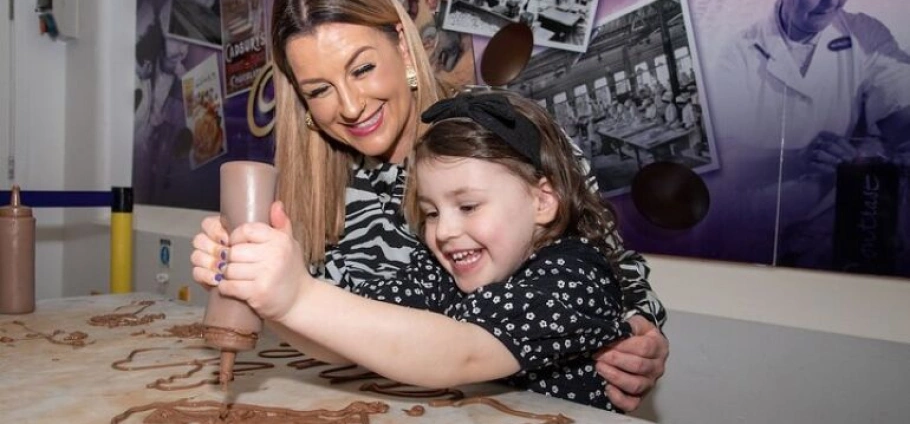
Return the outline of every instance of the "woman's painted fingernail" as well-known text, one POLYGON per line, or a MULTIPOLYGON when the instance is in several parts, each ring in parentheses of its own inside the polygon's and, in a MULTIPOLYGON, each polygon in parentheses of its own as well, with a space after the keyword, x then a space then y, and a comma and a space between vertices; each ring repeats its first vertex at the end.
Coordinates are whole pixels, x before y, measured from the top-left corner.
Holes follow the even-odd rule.
POLYGON ((221 241, 220 239, 220 244, 223 246, 227 246, 227 244, 226 240, 222 239, 221 241))
POLYGON ((220 261, 217 265, 217 269, 221 272, 223 273, 226 267, 227 263, 224 261, 220 261))
POLYGON ((227 250, 225 249, 220 252, 220 258, 223 260, 227 260, 227 250))
POLYGON ((218 285, 222 280, 223 279, 223 275, 219 273, 216 273, 214 277, 214 285, 218 285))

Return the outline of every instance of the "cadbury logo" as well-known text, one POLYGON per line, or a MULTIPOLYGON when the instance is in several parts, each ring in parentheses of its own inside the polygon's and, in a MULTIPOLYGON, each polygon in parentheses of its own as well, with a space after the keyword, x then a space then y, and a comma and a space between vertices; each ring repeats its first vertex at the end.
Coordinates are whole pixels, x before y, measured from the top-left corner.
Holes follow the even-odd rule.
POLYGON ((265 95, 265 89, 272 80, 273 68, 271 61, 262 67, 254 82, 248 94, 247 109, 247 122, 251 133, 257 137, 264 137, 270 134, 275 124, 275 116, 272 112, 275 108, 275 98, 267 99, 265 95), (269 121, 264 125, 259 125, 256 118, 258 114, 271 115, 269 121))

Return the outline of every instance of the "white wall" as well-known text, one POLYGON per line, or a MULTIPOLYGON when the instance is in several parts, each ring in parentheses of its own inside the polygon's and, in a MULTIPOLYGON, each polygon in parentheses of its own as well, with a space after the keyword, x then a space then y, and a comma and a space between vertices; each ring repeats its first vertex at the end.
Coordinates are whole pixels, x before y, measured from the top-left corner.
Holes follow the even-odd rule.
MULTIPOLYGON (((114 0, 68 1, 79 6, 74 8, 83 29, 76 40, 54 41, 39 32, 33 1, 16 1, 15 20, 11 22, 6 17, 10 0, 0 0, 0 100, 0 187, 7 190, 14 182, 26 190, 107 190, 116 185, 130 186, 132 154, 132 75, 135 32, 135 2, 114 0), (8 179, 7 153, 13 145, 15 152, 15 179, 8 179)), ((109 212, 106 208, 58 209, 39 208, 34 210, 37 221, 37 246, 36 295, 39 299, 107 291, 108 284, 109 235, 104 223, 109 212), (67 278, 68 284, 64 285, 64 276, 79 275, 79 279, 67 278), (61 267, 42 265, 60 263, 61 267)))
MULTIPOLYGON (((135 32, 135 1, 109 0, 94 0, 78 2, 79 38, 66 42, 66 58, 69 71, 65 75, 67 85, 66 100, 67 165, 65 169, 65 190, 109 190, 113 186, 131 186, 132 130, 133 79, 135 32)), ((109 210, 102 208, 77 209, 71 208, 66 210, 65 254, 62 265, 66 275, 79 275, 80 279, 74 279, 63 288, 61 295, 69 296, 109 291, 109 267, 97 264, 107 264, 110 256, 108 228, 102 225, 109 215, 109 210)))
POLYGON ((10 124, 10 114, 12 109, 11 86, 12 57, 11 50, 14 41, 11 30, 11 23, 7 18, 6 11, 10 0, 0 0, 0 181, 4 181, 0 186, 6 189, 9 185, 7 178, 7 154, 12 131, 10 124))
MULTIPOLYGON (((651 282, 671 312, 666 331, 671 341, 671 355, 666 376, 639 415, 662 422, 711 424, 804 422, 813 423, 897 422, 910 414, 906 396, 910 389, 910 280, 792 270, 654 256, 647 257, 654 269, 651 282)), ((18 152, 22 183, 29 188, 107 189, 130 181, 132 110, 132 70, 135 16, 133 0, 81 1, 82 29, 79 40, 57 44, 34 34, 29 8, 20 7, 16 30, 16 136, 31 148, 18 152)), ((39 298, 87 294, 90 290, 107 291, 108 252, 104 210, 67 211, 63 227, 62 212, 42 211, 38 221, 44 235, 38 254, 45 271, 39 270, 39 298)), ((201 304, 205 297, 191 282, 188 260, 190 240, 205 212, 138 206, 135 215, 135 285, 138 291, 165 289, 173 296, 181 285, 192 286, 194 301, 201 304), (154 276, 161 271, 157 261, 159 239, 168 238, 174 249, 169 286, 158 286, 154 276)), ((9 89, 0 72, 0 96, 9 89)))
MULTIPOLYGON (((15 182, 25 190, 58 190, 64 185, 65 123, 66 74, 67 66, 65 45, 40 35, 33 2, 17 1, 14 21, 5 23, 9 37, 4 37, 2 43, 13 42, 8 51, 10 61, 4 60, 0 66, 13 66, 6 79, 0 79, 4 104, 12 97, 14 123, 3 127, 3 133, 13 128, 12 137, 3 139, 2 160, 6 162, 9 146, 15 145, 15 179, 9 180, 7 164, 3 164, 2 187, 6 190, 15 182)), ((40 265, 63 263, 64 214, 61 209, 36 209, 34 213, 38 223, 36 253, 40 265)), ((38 266, 36 273, 36 294, 38 298, 59 297, 63 290, 63 268, 53 266, 38 266)), ((0 0, 0 14, 5 21, 10 0, 0 0)))

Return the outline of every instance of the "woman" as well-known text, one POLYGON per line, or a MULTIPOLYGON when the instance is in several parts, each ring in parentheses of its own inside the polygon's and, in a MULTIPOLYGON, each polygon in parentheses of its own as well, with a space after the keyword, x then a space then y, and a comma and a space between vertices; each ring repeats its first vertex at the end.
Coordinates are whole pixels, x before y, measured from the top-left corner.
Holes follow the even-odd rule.
MULTIPOLYGON (((406 173, 404 162, 426 125, 419 122, 419 114, 440 98, 455 92, 436 81, 417 32, 401 5, 395 0, 277 0, 274 5, 272 34, 277 110, 275 163, 279 170, 279 196, 293 224, 295 238, 301 243, 304 262, 319 276, 349 290, 370 279, 387 278, 406 265, 418 241, 410 231, 400 210, 406 173)), ((597 370, 612 383, 607 389, 608 396, 620 409, 632 411, 662 374, 668 351, 668 343, 654 323, 662 322, 665 313, 645 280, 648 269, 639 255, 626 251, 621 266, 627 314, 634 336, 609 347, 598 357, 597 370)), ((228 235, 215 216, 203 220, 203 232, 194 239, 194 278, 200 282, 211 282, 231 258, 226 248, 228 235)), ((315 356, 318 348, 298 334, 270 323, 283 339, 315 356)))

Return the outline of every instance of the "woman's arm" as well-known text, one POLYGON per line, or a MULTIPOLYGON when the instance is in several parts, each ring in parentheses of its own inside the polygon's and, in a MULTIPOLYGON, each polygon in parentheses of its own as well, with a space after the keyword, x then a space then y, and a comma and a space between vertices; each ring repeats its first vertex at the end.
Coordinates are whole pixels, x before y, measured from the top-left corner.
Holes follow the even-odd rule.
MULTIPOLYGON (((659 378, 663 375, 669 352, 669 342, 660 330, 666 320, 666 312, 662 304, 648 282, 649 268, 644 258, 638 252, 626 250, 619 235, 615 234, 606 241, 616 254, 617 276, 622 292, 626 319, 633 329, 632 336, 615 343, 602 350, 598 356, 596 366, 599 373, 608 382, 607 393, 611 401, 622 410, 630 412, 638 408, 642 399, 654 386, 659 378)), ((595 177, 591 172, 590 165, 579 149, 572 144, 575 156, 583 170, 588 176, 588 187, 595 192, 600 191, 595 177)))
MULTIPOLYGON (((613 250, 618 268, 618 277, 623 294, 623 300, 626 318, 630 318, 636 314, 640 314, 655 325, 662 327, 666 320, 666 312, 662 304, 648 282, 648 277, 650 270, 643 256, 637 252, 625 249, 622 239, 616 232, 606 240, 607 245, 613 250)), ((587 184, 590 190, 597 193, 599 188, 596 178, 591 171, 591 166, 581 151, 574 143, 570 143, 573 149, 573 154, 587 177, 587 184)))
POLYGON ((596 367, 599 373, 607 382, 607 395, 614 404, 621 409, 628 412, 634 411, 664 373, 669 351, 669 342, 659 328, 666 320, 666 311, 647 281, 650 270, 645 260, 639 253, 624 249, 621 238, 617 235, 608 241, 618 256, 616 261, 626 314, 626 320, 632 327, 632 336, 609 346, 596 357, 596 367))
POLYGON ((648 282, 650 269, 644 257, 638 252, 625 249, 621 237, 615 233, 610 237, 606 238, 606 243, 614 251, 618 276, 623 294, 623 299, 626 320, 636 315, 640 315, 656 326, 662 327, 666 320, 666 312, 662 304, 648 282))

